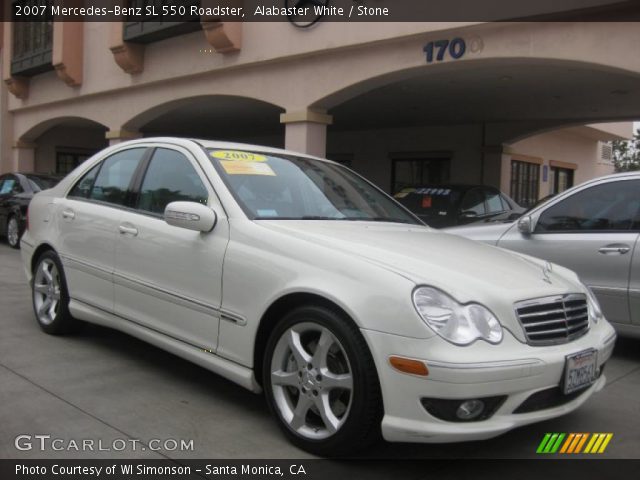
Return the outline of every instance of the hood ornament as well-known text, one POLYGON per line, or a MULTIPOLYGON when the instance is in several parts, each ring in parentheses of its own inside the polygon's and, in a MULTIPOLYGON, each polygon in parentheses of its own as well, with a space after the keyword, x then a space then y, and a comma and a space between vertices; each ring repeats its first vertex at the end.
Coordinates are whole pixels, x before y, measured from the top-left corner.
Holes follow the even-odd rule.
POLYGON ((548 283, 551 284, 552 282, 550 277, 550 273, 551 273, 553 269, 551 263, 547 261, 543 267, 542 268, 543 276, 543 280, 548 283))

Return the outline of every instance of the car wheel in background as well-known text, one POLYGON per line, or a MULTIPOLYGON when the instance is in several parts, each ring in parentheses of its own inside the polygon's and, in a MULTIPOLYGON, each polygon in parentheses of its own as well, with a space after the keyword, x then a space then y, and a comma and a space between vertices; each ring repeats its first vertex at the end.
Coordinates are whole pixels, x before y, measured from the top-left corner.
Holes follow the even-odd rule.
POLYGON ((284 432, 295 445, 312 453, 325 456, 343 456, 365 447, 379 438, 382 403, 378 378, 371 354, 358 328, 348 319, 328 309, 317 306, 308 306, 295 309, 283 318, 273 331, 267 345, 263 365, 263 382, 269 407, 284 432))
POLYGON ((18 220, 14 214, 8 219, 7 226, 7 241, 10 247, 17 249, 19 248, 21 235, 22 233, 18 220))
POLYGON ((46 251, 38 258, 34 272, 32 286, 32 302, 37 321, 42 330, 50 334, 58 335, 67 333, 77 330, 81 323, 72 317, 68 309, 69 299, 63 268, 58 256, 52 251, 46 251))

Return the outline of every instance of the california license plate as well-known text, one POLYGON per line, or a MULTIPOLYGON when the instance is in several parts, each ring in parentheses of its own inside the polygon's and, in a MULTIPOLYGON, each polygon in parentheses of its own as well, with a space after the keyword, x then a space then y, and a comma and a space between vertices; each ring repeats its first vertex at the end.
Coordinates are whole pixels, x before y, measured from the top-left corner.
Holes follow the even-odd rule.
POLYGON ((590 349, 573 354, 566 357, 563 387, 564 394, 568 394, 587 387, 595 382, 597 373, 597 350, 590 349))

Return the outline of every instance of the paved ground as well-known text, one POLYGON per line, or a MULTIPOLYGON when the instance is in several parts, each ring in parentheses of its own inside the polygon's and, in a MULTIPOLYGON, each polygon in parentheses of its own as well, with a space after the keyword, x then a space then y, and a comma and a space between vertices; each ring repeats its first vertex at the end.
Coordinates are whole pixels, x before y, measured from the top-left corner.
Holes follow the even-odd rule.
MULTIPOLYGON (((309 458, 307 454, 290 445, 283 437, 270 417, 263 399, 205 370, 121 333, 91 325, 80 334, 69 337, 52 337, 41 332, 34 318, 18 252, 0 242, 0 458, 163 458, 309 458), (46 434, 68 440, 101 439, 105 448, 116 439, 193 439, 193 451, 177 452, 160 451, 89 452, 17 451, 13 440, 20 434, 46 434)), ((611 458, 640 458, 640 340, 620 339, 606 370, 608 386, 578 411, 562 418, 519 429, 493 440, 453 445, 414 445, 382 443, 362 456, 376 458, 439 458, 443 457, 490 458, 530 458, 545 432, 613 432, 614 436, 604 456, 611 458)))

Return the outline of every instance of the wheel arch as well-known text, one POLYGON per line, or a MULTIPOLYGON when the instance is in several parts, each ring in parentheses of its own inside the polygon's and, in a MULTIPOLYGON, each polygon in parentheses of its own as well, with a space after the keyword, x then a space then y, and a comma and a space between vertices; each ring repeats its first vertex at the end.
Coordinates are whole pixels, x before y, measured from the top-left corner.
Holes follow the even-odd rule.
POLYGON ((30 271, 33 273, 36 267, 36 263, 38 259, 44 252, 48 251, 52 251, 58 255, 54 247, 48 243, 42 243, 35 249, 31 257, 30 264, 30 271))
POLYGON ((350 314, 343 308, 333 301, 319 294, 306 292, 289 293, 279 298, 272 303, 261 317, 254 344, 253 361, 253 369, 256 380, 262 387, 262 379, 263 359, 269 336, 275 326, 280 319, 289 312, 298 307, 311 305, 324 307, 329 309, 342 316, 350 322, 357 328, 360 328, 350 314))

